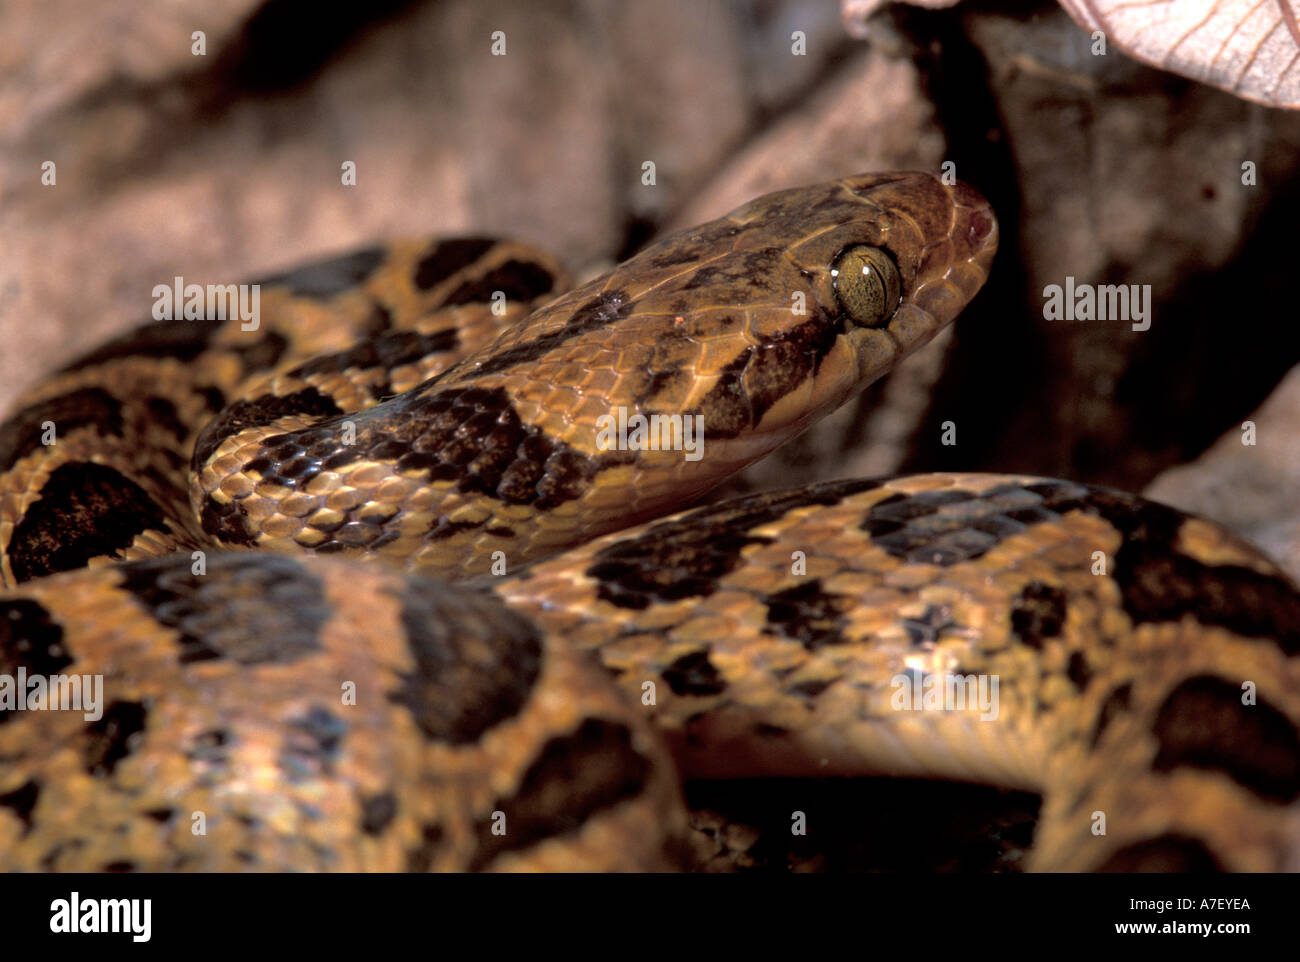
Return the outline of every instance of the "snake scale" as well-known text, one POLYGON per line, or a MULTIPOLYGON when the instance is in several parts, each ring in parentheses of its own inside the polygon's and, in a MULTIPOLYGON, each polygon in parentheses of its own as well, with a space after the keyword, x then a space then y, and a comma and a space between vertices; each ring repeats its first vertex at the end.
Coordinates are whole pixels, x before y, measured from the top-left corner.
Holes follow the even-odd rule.
POLYGON ((713 222, 662 239, 602 276, 572 289, 553 258, 520 244, 478 237, 393 243, 264 280, 258 329, 225 319, 154 321, 95 350, 34 388, 0 430, 0 675, 103 677, 98 713, 0 703, 0 865, 9 870, 658 870, 684 866, 689 832, 682 777, 924 775, 1032 790, 1044 799, 1027 867, 1039 870, 1300 870, 1300 594, 1265 556, 1217 526, 1127 494, 1049 478, 949 474, 827 482, 672 513, 854 395, 953 320, 986 280, 998 239, 993 211, 972 189, 925 174, 875 174, 766 195, 713 222), (701 419, 701 457, 664 447, 599 444, 596 424, 617 410, 701 419), (899 699, 967 677, 997 684, 991 705, 900 705, 899 699))

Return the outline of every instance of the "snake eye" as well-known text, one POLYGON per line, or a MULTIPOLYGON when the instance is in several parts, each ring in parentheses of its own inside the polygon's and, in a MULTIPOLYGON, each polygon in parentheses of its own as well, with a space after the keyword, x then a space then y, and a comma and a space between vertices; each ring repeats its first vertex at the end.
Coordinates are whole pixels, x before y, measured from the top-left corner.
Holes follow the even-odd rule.
POLYGON ((881 327, 885 325, 899 304, 901 283, 897 268, 888 254, 881 249, 865 245, 855 245, 845 249, 836 258, 831 269, 832 283, 840 306, 853 322, 863 327, 881 327))

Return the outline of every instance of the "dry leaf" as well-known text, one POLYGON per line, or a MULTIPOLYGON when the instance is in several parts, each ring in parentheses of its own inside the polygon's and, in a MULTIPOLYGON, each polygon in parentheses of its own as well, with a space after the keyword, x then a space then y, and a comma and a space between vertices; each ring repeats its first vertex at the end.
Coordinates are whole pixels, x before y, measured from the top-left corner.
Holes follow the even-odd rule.
POLYGON ((1086 31, 1103 30, 1109 43, 1142 61, 1218 87, 1246 99, 1272 106, 1300 108, 1300 22, 1290 0, 1147 0, 1143 3, 1120 0, 1060 0, 1061 4, 1086 31))

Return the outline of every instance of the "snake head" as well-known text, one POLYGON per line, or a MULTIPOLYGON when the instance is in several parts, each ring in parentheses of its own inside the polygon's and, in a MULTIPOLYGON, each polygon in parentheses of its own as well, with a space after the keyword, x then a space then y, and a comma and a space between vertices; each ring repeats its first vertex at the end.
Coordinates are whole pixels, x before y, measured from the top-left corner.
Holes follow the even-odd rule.
POLYGON ((974 191, 927 174, 888 174, 857 177, 766 195, 713 222, 661 239, 617 268, 540 307, 444 372, 368 410, 337 414, 301 391, 292 396, 304 424, 262 421, 274 406, 261 397, 250 402, 257 423, 213 448, 192 492, 206 531, 232 544, 332 546, 334 529, 371 551, 375 545, 437 570, 479 571, 490 551, 510 549, 512 561, 527 560, 606 530, 654 516, 709 489, 844 402, 953 319, 984 282, 996 243, 996 223, 987 205, 974 191), (275 532, 266 533, 245 519, 273 516, 275 532), (343 424, 351 424, 356 436, 340 441, 343 424), (304 517, 318 518, 330 531, 310 527, 304 517), (357 492, 333 496, 333 485, 357 492), (283 517, 281 499, 297 513, 283 517))
POLYGON ((972 188, 925 173, 866 174, 765 195, 714 221, 665 238, 574 295, 577 301, 615 298, 618 317, 610 321, 624 343, 641 345, 642 364, 610 384, 604 401, 646 413, 700 414, 710 441, 730 441, 734 456, 720 462, 746 461, 768 451, 875 380, 953 320, 984 283, 997 245, 997 223, 987 202, 972 188))
POLYGON ((438 381, 437 389, 462 386, 508 389, 522 417, 587 455, 602 454, 598 426, 626 416, 692 418, 707 451, 699 464, 683 469, 679 451, 646 449, 634 453, 639 478, 657 470, 672 478, 672 490, 699 493, 776 447, 880 377, 952 321, 985 281, 997 244, 997 224, 989 205, 972 188, 925 173, 889 173, 858 176, 764 195, 714 221, 665 237, 607 273, 547 304, 438 381))

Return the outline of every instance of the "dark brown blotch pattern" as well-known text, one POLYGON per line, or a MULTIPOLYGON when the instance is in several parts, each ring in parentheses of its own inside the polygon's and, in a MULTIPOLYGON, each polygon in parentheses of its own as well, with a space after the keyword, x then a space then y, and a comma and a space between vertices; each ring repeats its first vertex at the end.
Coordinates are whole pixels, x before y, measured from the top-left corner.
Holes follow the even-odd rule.
POLYGON ((1096 748, 1113 720, 1130 709, 1132 698, 1132 682, 1125 682, 1113 688, 1107 695, 1099 708, 1090 741, 1090 747, 1096 748))
POLYGON ((1184 516, 1169 507, 1108 489, 1087 489, 1065 482, 1047 482, 1026 487, 1041 497, 1043 506, 1059 515, 1076 510, 1101 516, 1124 536, 1113 560, 1111 575, 1120 587, 1124 609, 1135 623, 1172 622, 1190 616, 1202 624, 1218 626, 1280 648, 1288 656, 1300 655, 1300 593, 1285 578, 1237 565, 1210 565, 1182 553, 1177 546, 1184 516))
MULTIPOLYGON (((303 380, 324 374, 339 373, 350 371, 381 371, 388 375, 397 368, 417 363, 430 356, 454 351, 459 345, 459 331, 452 327, 426 333, 405 330, 389 332, 364 340, 350 349, 318 357, 290 371, 287 376, 303 380)), ((387 376, 369 388, 373 397, 380 398, 392 393, 390 380, 387 376)), ((343 413, 336 409, 333 413, 343 413)))
POLYGON ((407 851, 405 869, 409 873, 422 873, 430 871, 435 857, 441 848, 446 837, 446 831, 440 824, 429 822, 421 825, 421 839, 416 848, 407 851))
POLYGON ((190 427, 183 422, 174 403, 166 398, 153 396, 146 399, 145 404, 152 422, 171 434, 176 441, 182 441, 189 435, 190 427))
POLYGON ((434 242, 428 252, 424 254, 416 264, 412 279, 416 287, 422 290, 429 290, 475 262, 496 245, 494 239, 482 237, 465 237, 448 239, 434 242))
POLYGON ((912 645, 923 648, 937 644, 945 634, 959 630, 961 626, 954 621, 952 609, 949 605, 936 605, 930 604, 917 616, 903 617, 901 624, 907 634, 912 645))
POLYGON ((1067 677, 1074 686, 1076 690, 1081 692, 1085 690, 1092 677, 1092 672, 1085 654, 1080 651, 1075 651, 1070 656, 1067 666, 1067 677))
MULTIPOLYGON (((301 488, 322 471, 336 470, 363 459, 393 463, 394 472, 452 484, 458 492, 489 496, 509 505, 528 505, 542 512, 582 496, 601 469, 628 461, 634 455, 617 451, 591 458, 546 435, 540 428, 522 423, 505 390, 459 387, 425 395, 415 389, 377 408, 349 416, 356 430, 355 444, 341 445, 341 417, 328 418, 311 427, 266 439, 245 467, 270 483, 301 488)), ((327 553, 364 547, 374 550, 398 535, 385 529, 383 520, 350 516, 343 524, 317 528, 331 537, 312 550, 327 553)), ((245 544, 251 541, 237 502, 222 504, 209 494, 203 507, 204 530, 221 540, 245 544)), ((432 540, 449 538, 463 529, 438 518, 426 536, 432 540)))
POLYGON ((123 407, 121 401, 105 390, 98 388, 84 388, 31 405, 16 412, 0 426, 0 471, 9 470, 20 460, 43 446, 44 424, 50 421, 55 427, 55 439, 63 438, 76 429, 89 426, 94 427, 99 435, 106 437, 121 437, 123 433, 123 407))
POLYGON ((726 690, 727 685, 725 679, 709 659, 709 651, 701 650, 683 655, 664 668, 661 674, 674 694, 685 696, 707 696, 719 694, 726 690))
POLYGON ((722 294, 742 297, 747 293, 757 290, 762 291, 770 289, 773 277, 780 277, 786 267, 784 249, 776 247, 762 247, 735 251, 720 259, 694 270, 678 288, 684 292, 712 288, 709 292, 720 299, 722 294))
POLYGON ((1199 674, 1180 683, 1167 697, 1157 712, 1152 730, 1159 747, 1151 768, 1161 773, 1187 766, 1223 773, 1248 790, 1275 803, 1288 804, 1300 797, 1300 733, 1285 714, 1261 698, 1253 705, 1243 704, 1243 688, 1216 677, 1199 674))
POLYGON ((208 558, 206 574, 193 574, 189 556, 173 556, 123 565, 118 569, 122 588, 131 594, 154 619, 177 632, 180 664, 228 658, 242 665, 294 662, 321 650, 319 633, 332 612, 319 577, 291 558, 267 555, 214 555, 208 558))
POLYGON ((101 718, 85 726, 83 754, 85 771, 96 777, 108 777, 113 774, 118 764, 133 754, 142 745, 141 737, 147 726, 148 710, 142 702, 114 700, 105 707, 101 718))
POLYGON ((1012 631, 1021 642, 1041 652, 1046 640, 1059 637, 1066 620, 1067 596, 1061 588, 1033 580, 1021 590, 1013 602, 1010 617, 1012 631))
POLYGON ((584 573, 595 582, 599 598, 620 607, 641 610, 660 600, 668 602, 690 597, 706 597, 714 592, 720 579, 744 564, 743 550, 750 545, 771 543, 768 537, 749 534, 751 529, 778 519, 796 507, 819 504, 831 505, 853 494, 877 487, 879 482, 863 480, 812 485, 796 491, 752 496, 694 510, 677 519, 654 524, 635 536, 617 540, 597 552, 584 573))
MULTIPOLYGON (((945 489, 925 491, 913 495, 895 494, 871 506, 859 527, 872 536, 873 542, 894 557, 910 562, 949 566, 977 559, 1006 537, 1026 530, 1028 523, 1013 516, 1035 508, 1041 501, 1040 497, 1011 486, 1005 486, 980 495, 969 491, 945 489)), ((1050 520, 1052 515, 1045 515, 1041 520, 1050 520)))
POLYGON ((10 792, 0 794, 0 808, 8 808, 22 824, 24 829, 24 835, 31 831, 33 823, 33 813, 38 803, 41 792, 41 786, 36 780, 29 779, 10 792))
POLYGON ((508 301, 527 303, 553 290, 556 278, 549 271, 535 263, 511 259, 485 273, 482 277, 466 281, 446 296, 443 302, 445 306, 451 306, 490 301, 499 293, 508 301))
POLYGON ((163 508, 140 486, 112 467, 90 462, 68 462, 52 471, 42 488, 40 499, 30 506, 15 526, 8 550, 15 580, 21 582, 45 575, 82 568, 94 557, 114 556, 132 544, 136 536, 148 530, 169 530, 163 508))
POLYGON ((82 356, 61 370, 66 373, 98 366, 127 358, 171 358, 183 363, 192 361, 208 348, 214 334, 228 322, 215 318, 202 318, 191 320, 177 318, 148 322, 111 340, 99 348, 82 356))
POLYGON ((361 815, 360 828, 365 835, 376 837, 383 834, 396 817, 399 807, 397 797, 391 792, 382 792, 377 794, 361 797, 360 802, 361 815))
POLYGON ((399 595, 400 617, 413 663, 412 669, 401 676, 402 686, 387 695, 391 702, 405 707, 427 739, 457 745, 473 744, 488 730, 516 716, 530 698, 541 669, 542 640, 534 624, 485 597, 413 575, 399 595))
MULTIPOLYGON (((64 632, 49 610, 34 600, 10 597, 0 602, 0 675, 14 676, 21 667, 30 675, 51 675, 60 673, 75 660, 64 643, 64 632)), ((0 723, 7 719, 8 712, 0 710, 0 723)))
POLYGON ((574 309, 562 327, 531 340, 497 352, 474 367, 467 377, 474 378, 497 373, 535 360, 576 338, 599 329, 630 315, 634 309, 635 302, 622 290, 613 290, 597 294, 574 309))
POLYGON ((686 413, 703 416, 706 431, 710 437, 727 438, 737 437, 757 426, 767 411, 788 393, 814 375, 844 329, 843 319, 833 318, 814 307, 809 321, 777 333, 757 345, 750 344, 730 363, 723 368, 719 379, 697 408, 686 413))
POLYGON ((479 823, 476 829, 481 845, 470 863, 470 871, 482 870, 503 853, 524 849, 542 840, 575 831, 597 813, 643 793, 651 773, 651 761, 632 746, 632 731, 623 724, 589 717, 572 733, 552 738, 541 748, 511 797, 497 799, 489 810, 505 813, 506 835, 493 835, 491 816, 479 823))
POLYGON ((825 646, 846 643, 843 630, 847 623, 845 614, 853 605, 853 599, 825 590, 819 578, 795 586, 763 597, 762 602, 767 607, 765 632, 798 641, 809 651, 815 651, 825 646))
POLYGON ((199 470, 226 439, 244 430, 269 424, 283 417, 296 416, 328 417, 343 414, 335 401, 312 386, 284 396, 265 394, 255 399, 238 401, 228 407, 204 427, 196 441, 191 463, 194 470, 199 470))
POLYGON ((248 378, 252 374, 269 370, 277 364, 288 349, 288 340, 279 332, 272 330, 265 330, 262 336, 237 346, 226 348, 240 361, 244 377, 248 378))
POLYGON ((256 546, 257 538, 249 529, 244 511, 238 501, 220 502, 209 496, 204 502, 200 512, 200 522, 203 530, 221 544, 245 547, 256 546))

